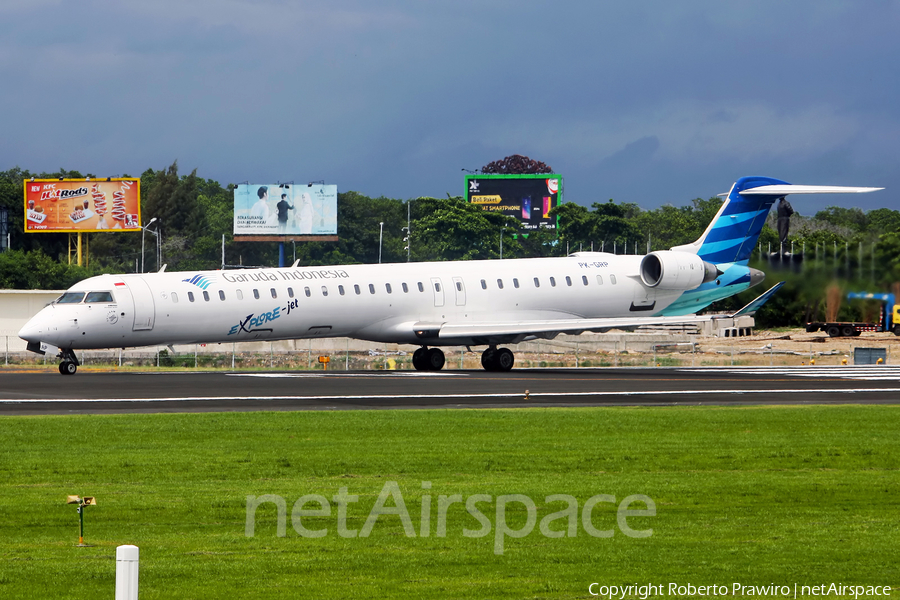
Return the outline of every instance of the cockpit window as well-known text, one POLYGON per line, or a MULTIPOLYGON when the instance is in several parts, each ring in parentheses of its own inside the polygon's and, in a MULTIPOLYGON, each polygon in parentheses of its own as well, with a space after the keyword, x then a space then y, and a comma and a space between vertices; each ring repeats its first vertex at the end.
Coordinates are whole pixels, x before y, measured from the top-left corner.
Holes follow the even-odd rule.
POLYGON ((111 292, 105 291, 100 292, 89 292, 86 297, 85 302, 88 303, 110 303, 114 302, 111 292))
POLYGON ((60 296, 55 303, 60 304, 80 303, 84 299, 85 293, 83 292, 67 292, 60 296))

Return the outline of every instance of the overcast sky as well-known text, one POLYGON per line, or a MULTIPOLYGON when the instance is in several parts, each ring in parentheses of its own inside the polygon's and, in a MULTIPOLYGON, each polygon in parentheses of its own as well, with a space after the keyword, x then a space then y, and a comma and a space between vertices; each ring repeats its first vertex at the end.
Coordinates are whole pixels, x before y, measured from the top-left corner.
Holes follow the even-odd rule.
POLYGON ((766 175, 804 184, 883 186, 888 190, 863 196, 791 197, 795 208, 808 214, 829 205, 900 208, 900 2, 894 0, 696 1, 428 1, 126 0, 3 0, 0 4, 0 167, 47 171, 65 168, 102 176, 137 175, 148 167, 163 169, 177 159, 181 170, 226 183, 326 180, 342 190, 399 198, 463 194, 464 172, 517 152, 547 163, 564 177, 565 200, 587 204, 612 198, 650 208, 725 192, 742 175, 766 175))

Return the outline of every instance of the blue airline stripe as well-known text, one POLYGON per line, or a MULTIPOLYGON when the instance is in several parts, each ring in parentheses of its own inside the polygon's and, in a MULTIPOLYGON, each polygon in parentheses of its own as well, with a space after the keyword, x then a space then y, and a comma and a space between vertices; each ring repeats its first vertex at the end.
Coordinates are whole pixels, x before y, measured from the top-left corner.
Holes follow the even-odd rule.
POLYGON ((764 216, 768 214, 768 209, 761 210, 753 210, 741 213, 730 215, 728 215, 728 219, 718 219, 713 226, 713 230, 724 229, 739 224, 743 224, 745 225, 751 222, 758 216, 764 216))

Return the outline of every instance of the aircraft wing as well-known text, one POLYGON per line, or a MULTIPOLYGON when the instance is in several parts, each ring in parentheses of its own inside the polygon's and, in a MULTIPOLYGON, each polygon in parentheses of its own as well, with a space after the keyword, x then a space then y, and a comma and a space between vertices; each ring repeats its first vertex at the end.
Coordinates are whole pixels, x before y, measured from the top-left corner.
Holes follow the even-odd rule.
POLYGON ((527 335, 544 335, 566 333, 577 334, 587 331, 602 332, 615 328, 637 327, 643 325, 686 324, 705 322, 754 314, 786 282, 780 282, 739 310, 732 314, 690 315, 659 317, 623 317, 572 319, 560 319, 525 321, 480 323, 445 323, 440 326, 438 338, 481 337, 527 335))

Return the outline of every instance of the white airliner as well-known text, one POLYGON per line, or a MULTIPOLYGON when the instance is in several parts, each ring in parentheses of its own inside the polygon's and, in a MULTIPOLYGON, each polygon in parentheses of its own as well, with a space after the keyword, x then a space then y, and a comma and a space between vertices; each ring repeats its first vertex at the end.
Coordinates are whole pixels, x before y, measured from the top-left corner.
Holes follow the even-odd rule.
MULTIPOLYGON (((514 344, 531 339, 646 324, 703 320, 694 314, 713 302, 735 294, 761 282, 765 274, 746 264, 773 202, 787 194, 867 192, 882 188, 800 186, 769 178, 747 177, 737 180, 711 224, 697 242, 641 256, 582 251, 563 258, 548 258, 306 267, 167 273, 104 275, 80 281, 31 319, 19 333, 33 352, 58 354, 62 374, 75 374, 78 363, 74 350, 140 346, 335 337, 420 345, 412 360, 417 370, 440 370, 445 362, 440 346, 486 346, 481 359, 485 370, 509 371, 514 363, 514 353, 498 344, 514 344)), ((776 290, 775 286, 738 313, 752 313, 776 290)))

